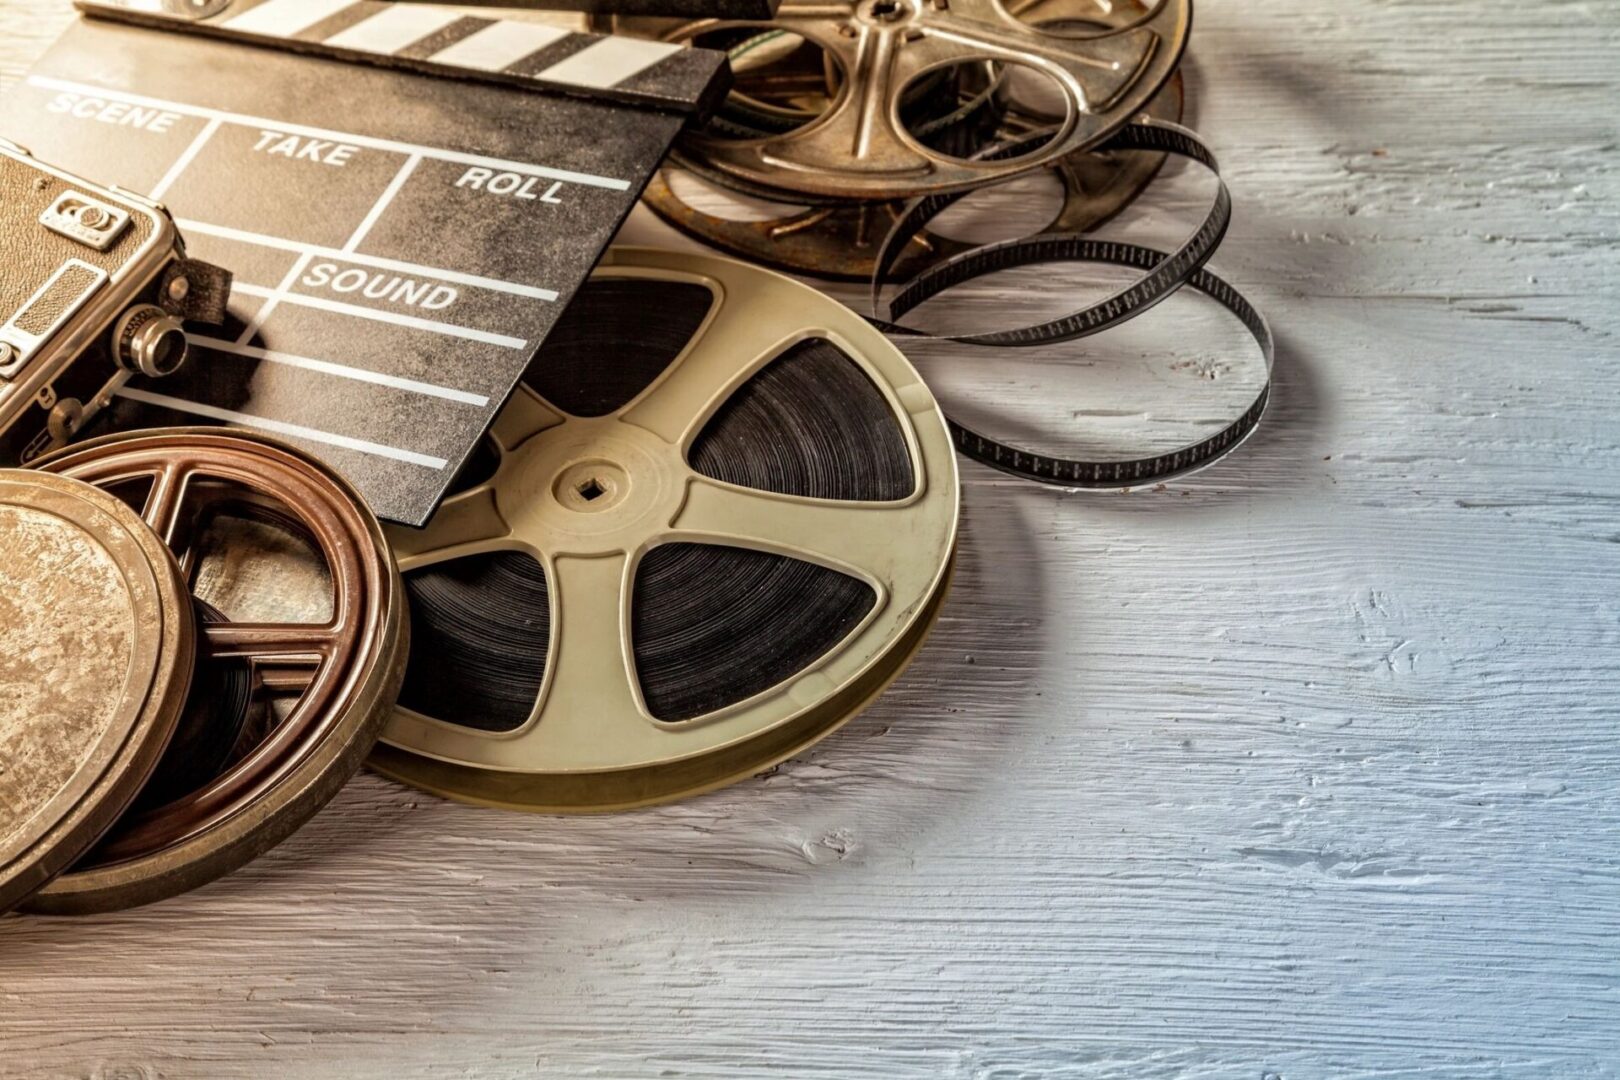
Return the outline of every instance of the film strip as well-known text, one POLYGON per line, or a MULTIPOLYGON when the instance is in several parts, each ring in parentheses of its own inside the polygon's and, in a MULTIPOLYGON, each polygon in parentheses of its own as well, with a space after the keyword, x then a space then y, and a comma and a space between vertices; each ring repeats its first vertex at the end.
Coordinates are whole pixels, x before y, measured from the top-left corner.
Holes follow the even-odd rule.
MULTIPOLYGON (((769 18, 775 14, 779 0, 469 0, 461 6, 490 7, 552 11, 574 11, 593 16, 634 15, 760 19, 769 18)), ((435 0, 392 0, 404 3, 431 3, 435 0)))
MULTIPOLYGON (((1258 426, 1268 401, 1275 354, 1274 338, 1264 317, 1231 285, 1203 268, 1223 238, 1231 221, 1232 201, 1213 154, 1189 129, 1156 121, 1129 125, 1105 143, 1104 151, 1154 150, 1192 159, 1215 175, 1217 189, 1208 214, 1189 238, 1172 252, 1074 234, 1052 233, 986 245, 945 258, 900 286, 887 306, 887 318, 877 317, 884 280, 901 250, 926 224, 963 196, 956 194, 929 195, 908 205, 889 232, 876 259, 871 285, 872 322, 889 334, 1011 349, 1072 341, 1103 332, 1142 315, 1186 285, 1208 297, 1238 319, 1253 338, 1265 367, 1265 381, 1248 407, 1212 435, 1167 453, 1125 460, 1098 461, 1064 458, 1010 445, 951 421, 953 440, 964 455, 1009 474, 1045 484, 1072 488, 1097 489, 1157 483, 1201 469, 1234 449, 1258 426), (1137 278, 1105 298, 1062 317, 1036 325, 959 335, 933 335, 894 321, 932 297, 980 277, 1016 267, 1051 263, 1090 263, 1139 270, 1137 278)), ((1017 154, 1017 143, 991 152, 1017 154)))

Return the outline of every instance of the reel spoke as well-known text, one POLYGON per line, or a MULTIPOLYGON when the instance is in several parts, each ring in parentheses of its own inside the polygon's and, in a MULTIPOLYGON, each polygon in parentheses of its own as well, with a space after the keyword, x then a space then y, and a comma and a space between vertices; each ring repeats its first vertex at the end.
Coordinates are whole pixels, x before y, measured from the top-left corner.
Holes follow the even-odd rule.
POLYGON ((147 474, 153 478, 141 511, 142 519, 164 542, 173 555, 185 579, 190 581, 196 567, 197 554, 193 547, 198 531, 207 521, 211 507, 228 498, 228 491, 212 480, 205 462, 190 460, 171 460, 147 474))
POLYGON ((751 546, 873 578, 891 590, 901 575, 907 552, 895 542, 915 516, 914 504, 851 502, 801 499, 722 484, 701 476, 691 480, 687 501, 672 527, 674 538, 751 546))
POLYGON ((625 573, 628 557, 621 555, 606 557, 558 557, 552 564, 553 609, 559 622, 548 664, 548 681, 536 723, 518 738, 530 744, 522 752, 546 755, 562 753, 587 759, 601 756, 601 748, 614 746, 622 737, 644 738, 653 721, 646 716, 633 683, 633 666, 624 644, 628 639, 625 573))
POLYGON ((622 415, 623 421, 647 429, 671 444, 683 443, 691 437, 733 390, 789 344, 796 337, 780 320, 761 317, 760 311, 734 297, 722 296, 682 356, 641 398, 631 404, 622 415))
POLYGON ((479 547, 511 536, 511 528, 500 512, 494 487, 485 484, 447 500, 423 528, 390 527, 389 538, 402 572, 408 572, 469 553, 479 547))
POLYGON ((509 453, 517 449, 526 440, 539 432, 563 423, 565 416, 524 384, 520 383, 493 423, 490 433, 502 450, 509 453))
POLYGON ((319 663, 301 662, 296 658, 277 658, 270 663, 257 665, 257 682, 271 695, 286 697, 300 695, 306 691, 314 681, 320 670, 319 663))
POLYGON ((300 623, 210 623, 200 627, 205 652, 212 659, 239 659, 251 661, 283 661, 291 659, 314 657, 323 658, 331 653, 344 637, 340 629, 329 626, 300 623))
POLYGON ((758 151, 763 160, 776 166, 812 170, 851 168, 887 175, 924 174, 929 168, 928 159, 908 146, 892 119, 891 103, 917 64, 898 48, 902 34, 898 28, 884 27, 864 30, 855 41, 847 90, 822 120, 768 140, 758 151))
POLYGON ((142 519, 171 549, 175 548, 180 524, 186 507, 186 491, 192 471, 187 463, 175 462, 166 465, 156 473, 153 484, 142 510, 142 519))

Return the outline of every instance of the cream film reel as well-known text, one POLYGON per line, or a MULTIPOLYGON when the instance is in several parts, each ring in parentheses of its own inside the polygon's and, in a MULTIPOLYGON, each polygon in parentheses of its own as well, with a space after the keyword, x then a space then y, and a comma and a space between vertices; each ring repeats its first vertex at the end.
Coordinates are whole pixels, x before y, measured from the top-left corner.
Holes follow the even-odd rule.
POLYGON ((608 810, 662 801, 720 786, 780 761, 847 721, 896 675, 921 643, 944 596, 957 528, 958 476, 946 424, 928 388, 896 348, 846 307, 784 277, 722 258, 618 248, 581 291, 493 428, 494 453, 422 530, 389 530, 412 606, 413 646, 401 702, 370 762, 381 772, 422 788, 473 803, 542 811, 608 810))
POLYGON ((1147 11, 1097 0, 1081 15, 1065 9, 1063 21, 1043 25, 1039 2, 1011 6, 1000 0, 784 0, 774 20, 759 23, 716 20, 679 21, 629 17, 614 20, 619 32, 680 42, 707 44, 709 35, 736 28, 787 31, 820 49, 835 73, 836 90, 824 113, 796 127, 746 140, 700 135, 682 141, 684 150, 715 170, 749 184, 811 196, 850 199, 891 199, 968 189, 1047 164, 1102 141, 1142 111, 1176 70, 1191 27, 1191 0, 1162 0, 1147 11), (1050 140, 1016 159, 995 161, 950 155, 923 143, 902 119, 902 107, 918 82, 945 68, 985 63, 1034 72, 1057 97, 1050 140))

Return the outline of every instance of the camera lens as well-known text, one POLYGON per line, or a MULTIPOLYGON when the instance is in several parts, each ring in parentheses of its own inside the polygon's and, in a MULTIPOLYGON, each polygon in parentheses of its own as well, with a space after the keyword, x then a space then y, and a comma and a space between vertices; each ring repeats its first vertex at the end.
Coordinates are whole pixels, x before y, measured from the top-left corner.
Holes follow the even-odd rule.
POLYGON ((118 363, 128 371, 154 377, 161 377, 174 373, 184 362, 188 352, 188 344, 181 321, 157 306, 148 304, 131 307, 122 317, 114 329, 114 351, 118 363))
POLYGON ((150 364, 157 375, 168 375, 178 369, 183 363, 186 357, 188 346, 183 331, 176 328, 163 330, 156 338, 150 348, 151 359, 150 364))

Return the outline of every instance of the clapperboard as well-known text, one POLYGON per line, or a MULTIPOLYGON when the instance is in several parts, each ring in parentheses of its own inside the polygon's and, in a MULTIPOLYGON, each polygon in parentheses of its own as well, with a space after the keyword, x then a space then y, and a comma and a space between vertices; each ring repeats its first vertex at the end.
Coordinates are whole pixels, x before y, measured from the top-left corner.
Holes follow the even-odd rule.
POLYGON ((118 427, 219 422, 278 433, 328 461, 355 483, 381 517, 411 525, 425 524, 578 286, 589 273, 682 125, 708 108, 730 79, 722 54, 656 42, 581 33, 538 23, 476 18, 434 7, 340 0, 215 1, 204 19, 182 19, 145 0, 126 8, 91 7, 0 105, 0 133, 60 166, 164 201, 196 256, 235 271, 230 322, 193 333, 194 356, 182 372, 162 380, 137 379, 124 388, 111 413, 118 427))

